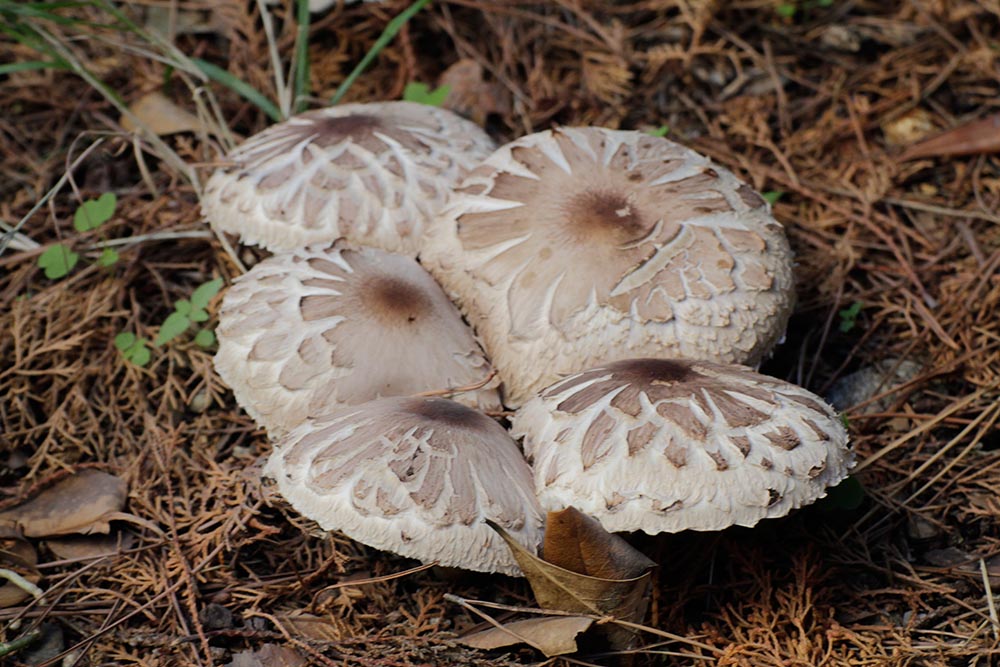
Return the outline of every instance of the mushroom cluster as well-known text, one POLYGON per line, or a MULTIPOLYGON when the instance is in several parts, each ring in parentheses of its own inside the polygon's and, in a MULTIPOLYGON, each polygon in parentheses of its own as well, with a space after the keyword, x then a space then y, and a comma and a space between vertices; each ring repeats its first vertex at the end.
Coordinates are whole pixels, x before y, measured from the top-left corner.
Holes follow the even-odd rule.
POLYGON ((240 403, 274 440, 266 470, 290 505, 326 529, 419 560, 487 572, 521 574, 516 563, 485 522, 492 521, 533 552, 542 541, 544 511, 576 507, 614 531, 670 532, 748 526, 814 501, 846 476, 853 463, 845 430, 832 408, 811 392, 752 370, 782 337, 794 300, 790 250, 782 228, 759 195, 730 172, 677 143, 640 133, 599 128, 559 128, 522 137, 496 150, 481 128, 445 110, 402 102, 341 105, 296 116, 249 139, 209 181, 203 211, 213 226, 276 252, 237 280, 223 298, 215 366, 240 403), (515 409, 510 433, 494 418, 504 407, 515 409))

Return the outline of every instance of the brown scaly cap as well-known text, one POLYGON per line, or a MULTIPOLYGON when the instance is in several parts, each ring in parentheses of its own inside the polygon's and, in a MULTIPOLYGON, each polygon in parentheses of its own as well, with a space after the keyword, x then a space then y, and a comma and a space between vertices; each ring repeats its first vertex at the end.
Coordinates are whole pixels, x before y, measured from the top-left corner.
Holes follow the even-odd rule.
POLYGON ((217 170, 206 184, 202 213, 216 229, 239 235, 244 243, 260 245, 272 251, 288 251, 313 243, 330 243, 342 236, 355 243, 415 256, 428 219, 437 213, 451 188, 495 147, 492 141, 478 126, 446 110, 409 102, 385 102, 365 104, 347 104, 303 113, 271 127, 247 140, 226 158, 230 165, 217 170))
MULTIPOLYGON (((469 327, 432 277, 410 258, 371 248, 354 249, 341 243, 329 248, 316 246, 264 260, 235 282, 224 298, 221 310, 215 367, 246 411, 274 437, 307 419, 342 405, 353 405, 377 398, 472 385, 486 378, 491 370, 469 327)), ((486 411, 501 409, 496 388, 485 388, 457 395, 456 399, 486 411)))
POLYGON ((516 444, 499 424, 474 410, 445 399, 396 397, 373 401, 310 420, 277 441, 265 472, 277 480, 279 490, 295 509, 325 529, 340 531, 361 543, 423 561, 478 571, 521 575, 508 547, 484 521, 493 520, 529 549, 536 552, 542 536, 543 517, 533 490, 531 473, 516 444))
POLYGON ((751 526, 763 518, 780 517, 825 495, 827 488, 841 481, 853 465, 846 431, 834 411, 818 397, 799 387, 755 372, 747 367, 681 360, 635 359, 612 363, 573 375, 546 389, 516 412, 511 432, 524 440, 525 453, 533 462, 536 488, 543 508, 554 511, 571 505, 599 520, 610 531, 676 532, 687 529, 716 530, 732 525, 751 526))
POLYGON ((422 260, 449 293, 455 297, 480 335, 504 382, 505 403, 516 406, 559 377, 605 361, 650 354, 746 363, 760 362, 782 335, 793 303, 790 251, 782 227, 772 218, 764 201, 731 173, 681 145, 641 133, 592 128, 563 128, 526 136, 499 149, 469 175, 430 230, 422 260))

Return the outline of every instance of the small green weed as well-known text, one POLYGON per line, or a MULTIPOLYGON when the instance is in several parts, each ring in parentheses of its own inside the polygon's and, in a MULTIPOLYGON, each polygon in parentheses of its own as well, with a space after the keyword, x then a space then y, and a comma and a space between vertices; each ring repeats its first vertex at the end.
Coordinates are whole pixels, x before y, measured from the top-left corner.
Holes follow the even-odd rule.
POLYGON ((151 355, 149 347, 149 341, 144 338, 140 338, 130 332, 121 332, 115 336, 114 342, 115 346, 126 360, 138 366, 145 366, 150 361, 151 355))
MULTIPOLYGON (((193 323, 200 323, 209 319, 209 315, 205 309, 210 301, 220 291, 224 281, 220 278, 205 283, 197 288, 192 294, 190 300, 186 299, 178 300, 175 304, 175 310, 163 322, 153 344, 158 347, 172 340, 188 330, 193 323)), ((195 337, 195 341, 199 346, 207 347, 215 343, 215 335, 209 330, 202 328, 195 337)))
MULTIPOLYGON (((93 230, 98 228, 113 217, 117 204, 116 196, 112 193, 104 193, 97 199, 86 199, 74 212, 74 228, 81 233, 93 230)), ((37 265, 43 269, 46 277, 53 280, 65 277, 79 262, 80 256, 67 245, 61 243, 48 247, 37 259, 37 265)), ((120 255, 112 249, 106 247, 96 262, 100 267, 109 267, 118 261, 120 255)))
POLYGON ((63 278, 75 267, 79 260, 79 255, 64 244, 56 244, 46 249, 37 259, 37 265, 44 270, 45 276, 52 280, 63 278))
POLYGON ((670 129, 668 125, 662 125, 655 129, 646 131, 646 134, 656 137, 665 137, 669 133, 670 129))
POLYGON ((117 206, 117 200, 115 194, 109 192, 102 194, 97 200, 91 199, 85 200, 77 209, 74 215, 74 228, 81 233, 99 228, 104 223, 111 219, 117 206))
POLYGON ((778 15, 789 20, 801 12, 805 13, 818 8, 830 8, 833 4, 835 0, 802 0, 793 2, 784 2, 778 5, 775 10, 778 15))
POLYGON ((838 314, 840 318, 839 329, 842 333, 847 333, 854 329, 857 323, 857 318, 863 306, 862 302, 856 300, 848 308, 840 310, 838 314))
POLYGON ((779 190, 773 190, 771 191, 767 191, 762 193, 762 198, 766 201, 773 206, 777 201, 779 201, 784 194, 784 192, 779 190))
POLYGON ((441 108, 451 89, 451 85, 443 85, 435 89, 431 90, 428 84, 417 82, 411 82, 406 85, 402 99, 406 101, 414 102, 441 108))

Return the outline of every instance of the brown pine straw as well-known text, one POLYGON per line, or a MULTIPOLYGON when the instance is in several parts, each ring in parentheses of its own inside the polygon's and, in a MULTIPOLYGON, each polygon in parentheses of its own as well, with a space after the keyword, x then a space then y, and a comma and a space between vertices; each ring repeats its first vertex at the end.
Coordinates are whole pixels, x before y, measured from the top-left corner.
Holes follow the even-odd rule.
MULTIPOLYGON (((804 665, 850 666, 989 665, 1000 659, 995 593, 1000 576, 1000 162, 997 154, 903 160, 899 157, 920 135, 958 126, 998 111, 1000 10, 988 0, 797 3, 794 19, 780 18, 776 1, 590 0, 521 1, 439 0, 415 17, 349 92, 348 101, 398 98, 411 80, 433 84, 458 61, 483 68, 475 111, 500 142, 559 123, 651 130, 667 125, 670 137, 710 156, 762 191, 783 192, 773 209, 795 248, 798 304, 785 342, 762 370, 825 394, 853 372, 882 363, 895 370, 912 361, 920 369, 906 382, 890 378, 846 412, 866 502, 855 511, 819 506, 746 530, 629 539, 658 562, 646 628, 688 640, 679 652, 654 637, 627 659, 635 664, 804 665), (857 301, 863 305, 853 329, 842 333, 840 313, 857 301)), ((44 598, 0 611, 0 643, 55 622, 66 637, 56 664, 73 653, 81 664, 178 666, 228 664, 237 653, 280 643, 312 663, 376 666, 538 664, 532 650, 482 653, 453 642, 479 619, 444 595, 530 610, 534 603, 524 582, 500 577, 446 575, 322 532, 288 508, 260 478, 258 462, 271 447, 214 373, 211 355, 186 335, 157 349, 144 369, 125 361, 112 342, 123 330, 151 340, 177 301, 216 276, 230 282, 266 254, 213 235, 203 221, 189 169, 202 180, 221 162, 225 135, 248 136, 270 123, 258 109, 222 86, 197 83, 148 55, 154 49, 137 35, 101 27, 107 17, 88 7, 64 10, 94 25, 44 24, 52 37, 128 104, 155 90, 207 121, 206 130, 139 142, 119 127, 119 111, 77 75, 49 69, 15 72, 0 79, 0 222, 19 231, 19 248, 0 253, 0 509, 10 508, 73 471, 94 466, 129 483, 128 521, 114 523, 135 542, 114 557, 60 559, 38 539, 44 598), (71 222, 80 199, 116 193, 116 216, 98 230, 79 233, 71 222), (36 263, 46 246, 67 242, 82 258, 69 277, 48 281, 36 263), (305 637, 288 619, 307 610, 323 628, 322 637, 305 637), (209 621, 216 606, 232 612, 233 626, 216 628, 209 621), (110 270, 93 264, 106 246, 122 257, 110 270), (228 128, 210 127, 217 108, 228 128)), ((193 0, 170 4, 175 29, 196 22, 200 31, 171 34, 177 49, 221 66, 273 100, 279 95, 258 3, 193 0)), ((313 98, 327 100, 406 2, 337 4, 312 19, 309 49, 313 98)), ((274 44, 287 64, 296 29, 287 3, 271 6, 274 44)), ((8 38, 0 44, 0 63, 38 60, 40 55, 8 38)), ((551 664, 600 664, 606 657, 578 656, 551 664)), ((151 3, 118 3, 128 11, 148 12, 151 3)))

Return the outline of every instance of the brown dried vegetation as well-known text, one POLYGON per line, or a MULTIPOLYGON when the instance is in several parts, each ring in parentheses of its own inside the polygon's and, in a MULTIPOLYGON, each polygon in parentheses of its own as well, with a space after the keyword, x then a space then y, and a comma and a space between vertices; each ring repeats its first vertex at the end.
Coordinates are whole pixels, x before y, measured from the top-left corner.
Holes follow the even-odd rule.
MULTIPOLYGON (((1000 8, 994 0, 837 0, 827 9, 802 1, 794 20, 779 17, 776 0, 695 1, 683 0, 508 2, 450 0, 419 14, 349 92, 352 101, 398 98, 408 80, 432 81, 460 58, 479 63, 495 94, 486 126, 501 141, 556 123, 647 129, 669 124, 671 137, 711 156, 762 190, 785 192, 775 208, 796 250, 799 303, 785 343, 763 369, 822 393, 847 373, 885 359, 914 360, 923 368, 911 381, 848 411, 867 501, 857 513, 809 510, 747 530, 636 540, 659 563, 647 625, 690 638, 688 645, 645 634, 650 662, 693 664, 678 651, 718 665, 988 665, 1000 654, 1000 629, 987 598, 1000 583, 1000 327, 1000 158, 994 154, 901 161, 895 142, 910 131, 944 129, 997 112, 1000 81, 1000 8), (841 333, 838 312, 857 300, 864 306, 853 329, 841 333)), ((129 483, 127 511, 161 531, 130 524, 115 528, 137 534, 134 545, 117 557, 60 561, 42 545, 38 560, 44 599, 0 610, 0 642, 45 619, 63 626, 67 649, 87 650, 79 664, 175 665, 227 663, 233 652, 282 643, 315 664, 376 665, 487 664, 538 660, 532 654, 487 655, 455 646, 448 634, 478 620, 442 599, 445 592, 521 605, 532 604, 524 583, 479 577, 445 581, 426 571, 392 579, 407 563, 315 532, 260 486, 254 462, 269 446, 212 371, 211 354, 182 338, 157 350, 146 369, 125 362, 111 341, 120 330, 150 337, 176 301, 213 276, 232 280, 239 272, 200 220, 194 191, 177 172, 151 154, 138 163, 129 138, 118 133, 116 113, 93 88, 67 72, 31 70, 0 78, 0 220, 15 225, 101 133, 113 133, 74 170, 74 184, 83 198, 114 190, 120 201, 115 217, 98 231, 78 234, 71 225, 78 197, 64 188, 20 230, 40 245, 63 239, 92 260, 100 239, 155 235, 125 248, 112 271, 84 262, 65 280, 48 281, 35 264, 42 247, 9 248, 0 258, 0 510, 10 507, 83 466, 111 472, 129 483)), ((179 2, 210 24, 207 32, 176 36, 181 50, 216 62, 274 99, 266 42, 254 2, 179 2)), ((337 6, 315 20, 311 41, 313 94, 322 100, 331 94, 403 4, 337 6)), ((110 42, 74 42, 79 57, 128 102, 163 86, 165 67, 121 46, 133 38, 115 33, 110 42)), ((232 130, 244 136, 265 127, 265 115, 227 90, 215 89, 232 130)), ((184 160, 199 165, 217 158, 216 148, 189 134, 167 139, 184 160)), ((295 33, 285 7, 275 9, 280 47, 288 54, 295 33)), ((38 59, 24 47, 0 40, 0 62, 38 59)), ((183 108, 194 108, 181 85, 166 90, 183 108)))

